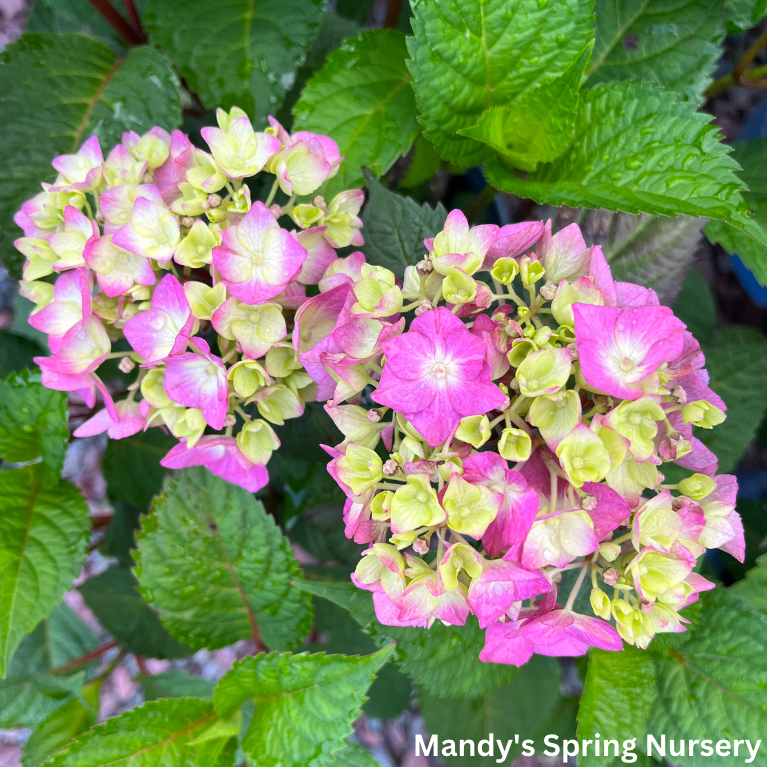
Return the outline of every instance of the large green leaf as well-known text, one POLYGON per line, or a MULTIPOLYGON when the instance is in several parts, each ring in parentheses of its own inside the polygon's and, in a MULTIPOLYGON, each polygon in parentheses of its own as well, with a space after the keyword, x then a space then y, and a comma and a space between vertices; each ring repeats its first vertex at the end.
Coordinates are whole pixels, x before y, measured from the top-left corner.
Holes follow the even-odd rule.
POLYGON ((336 754, 333 763, 334 767, 380 767, 380 763, 375 759, 371 753, 359 745, 353 742, 347 742, 345 746, 336 754))
POLYGON ((254 119, 256 131, 270 113, 275 114, 284 95, 294 82, 295 74, 320 29, 324 0, 224 0, 212 8, 208 0, 150 0, 145 21, 151 40, 165 52, 208 108, 240 106, 254 119))
POLYGON ((103 472, 108 484, 109 495, 114 500, 128 503, 144 510, 161 488, 163 479, 167 471, 159 462, 169 450, 177 444, 176 440, 159 428, 152 428, 122 440, 109 440, 103 461, 103 472))
POLYGON ((144 657, 167 659, 187 656, 193 652, 192 648, 185 646, 168 633, 162 625, 156 612, 145 602, 136 589, 137 582, 133 574, 128 568, 115 566, 86 581, 78 587, 87 605, 93 612, 103 627, 125 648, 144 657))
POLYGON ((87 537, 90 527, 87 505, 76 488, 62 481, 47 489, 41 482, 41 466, 33 465, 22 469, 0 472, 0 676, 6 676, 14 653, 23 639, 42 619, 47 618, 72 584, 84 561, 87 537))
POLYGON ((593 42, 590 42, 567 71, 559 77, 525 92, 510 105, 492 107, 483 113, 478 124, 459 131, 460 135, 468 136, 486 144, 501 155, 506 162, 521 170, 532 171, 542 162, 551 162, 563 153, 571 141, 576 117, 579 90, 590 59, 593 42))
POLYGON ((723 4, 725 9, 728 29, 729 32, 735 34, 745 31, 758 24, 767 14, 767 0, 724 0, 723 4))
POLYGON ((556 659, 536 656, 518 670, 513 680, 483 696, 462 698, 457 700, 438 697, 424 690, 419 691, 420 708, 427 731, 432 735, 437 734, 440 741, 440 754, 449 764, 461 767, 489 767, 500 763, 507 764, 522 751, 522 740, 538 738, 556 731, 550 719, 555 715, 560 698, 560 669, 556 659), (466 751, 462 757, 458 748, 458 740, 469 739, 476 745, 482 740, 489 738, 491 732, 495 738, 494 754, 490 756, 471 755, 466 751), (510 739, 511 743, 504 762, 497 747, 500 740, 505 746, 510 739), (452 740, 457 755, 450 755, 445 740, 452 740))
POLYGON ((294 108, 295 128, 328 135, 338 143, 341 154, 346 156, 337 175, 323 186, 323 193, 328 197, 342 190, 362 185, 362 166, 369 167, 377 177, 386 172, 399 156, 408 152, 418 132, 415 101, 410 85, 410 76, 405 65, 406 48, 404 35, 396 30, 368 30, 346 41, 342 47, 330 54, 324 67, 311 78, 294 108))
POLYGON ((732 471, 754 437, 767 410, 767 398, 763 397, 765 379, 767 375, 767 339, 755 329, 742 326, 731 326, 717 330, 703 346, 706 357, 706 367, 711 377, 709 385, 725 402, 728 408, 726 421, 710 430, 698 430, 697 435, 719 458, 719 473, 726 473, 732 471))
POLYGON ((593 37, 593 3, 589 0, 564 0, 552 3, 535 0, 464 0, 460 3, 448 0, 413 3, 413 37, 408 40, 409 61, 419 108, 419 120, 444 160, 467 167, 479 164, 493 156, 493 150, 474 139, 457 135, 461 130, 477 124, 483 112, 491 108, 510 105, 524 93, 565 73, 579 57, 584 47, 593 37))
POLYGON ((351 723, 357 718, 367 690, 376 672, 390 657, 393 647, 389 646, 367 657, 300 653, 296 655, 271 653, 247 657, 237 662, 218 684, 214 696, 215 709, 224 717, 229 716, 247 700, 253 700, 256 712, 242 741, 242 749, 261 767, 323 767, 332 761, 333 755, 342 748, 344 739, 352 733, 351 723))
POLYGON ((166 481, 163 494, 155 500, 152 513, 143 518, 143 530, 137 535, 136 572, 142 594, 160 613, 163 624, 177 639, 196 649, 222 647, 242 639, 258 637, 269 648, 288 649, 296 646, 311 627, 311 604, 307 596, 289 582, 301 578, 301 572, 288 542, 252 494, 213 475, 202 467, 177 473, 166 481))
POLYGON ((69 436, 68 427, 67 398, 65 393, 47 389, 41 384, 39 373, 24 371, 19 374, 11 374, 4 380, 0 380, 0 458, 13 462, 27 462, 42 456, 42 480, 47 487, 58 483, 63 464, 69 436))
POLYGON ((7 679, 0 681, 0 727, 11 728, 20 726, 33 727, 61 704, 64 698, 48 672, 82 656, 96 648, 98 640, 93 631, 64 603, 55 608, 49 619, 41 622, 32 633, 25 637, 13 658, 7 679))
POLYGON ((390 191, 377 181, 369 171, 363 170, 365 182, 368 189, 369 199, 363 215, 365 242, 363 250, 369 263, 385 267, 402 277, 406 266, 413 265, 422 260, 425 254, 424 238, 435 236, 443 227, 447 214, 441 202, 433 209, 426 203, 420 205, 410 198, 401 196, 390 191))
MULTIPOLYGON (((740 164, 741 169, 737 174, 746 185, 748 189, 743 196, 753 217, 753 224, 759 227, 763 232, 767 232, 767 138, 761 137, 748 142, 736 142, 733 146, 733 158, 740 164)), ((737 253, 762 284, 767 284, 767 245, 763 242, 758 242, 747 234, 723 222, 713 221, 706 225, 704 232, 711 242, 720 245, 729 253, 737 253)))
POLYGON ((48 762, 48 767, 105 767, 109 765, 135 764, 144 767, 231 767, 234 763, 237 730, 232 723, 222 721, 216 714, 210 702, 193 698, 154 700, 110 719, 86 732, 48 762))
POLYGON ((4 181, 0 195, 0 244, 6 266, 18 275, 24 258, 12 249, 10 242, 21 234, 11 219, 22 202, 40 191, 40 181, 53 181, 55 174, 50 164, 55 155, 75 152, 91 133, 98 135, 104 149, 117 142, 123 130, 142 132, 157 124, 169 130, 177 127, 181 119, 180 95, 177 77, 164 57, 149 47, 134 48, 124 57, 118 57, 101 41, 76 33, 30 33, 23 36, 0 53, 0 143, 3 147, 0 169, 4 181))
POLYGON ((691 265, 700 242, 701 219, 679 216, 672 218, 643 214, 633 215, 628 213, 581 209, 577 211, 565 208, 547 210, 547 215, 552 215, 556 230, 573 222, 579 225, 587 243, 601 246, 616 280, 635 282, 655 290, 663 304, 671 304, 679 291, 684 275, 691 265))
MULTIPOLYGON (((600 733, 602 740, 613 739, 621 743, 628 738, 636 738, 641 742, 646 732, 647 719, 656 695, 653 660, 647 652, 627 646, 622 652, 608 652, 594 648, 589 652, 588 668, 578 711, 578 740, 594 738, 595 733, 600 733)), ((617 755, 611 750, 608 756, 596 756, 592 753, 579 757, 578 763, 583 767, 608 767, 617 755)))
MULTIPOLYGON (((703 614, 693 631, 678 636, 683 640, 678 646, 656 655, 656 677, 658 696, 648 722, 648 732, 656 735, 665 734, 667 739, 728 740, 739 737, 767 741, 767 712, 764 705, 764 687, 767 676, 767 617, 724 589, 718 588, 701 596, 703 614)), ((671 757, 674 763, 687 767, 703 767, 711 762, 697 750, 693 757, 689 754, 671 757)), ((763 749, 752 764, 763 767, 767 762, 763 749)))
POLYGON ((71 698, 42 721, 31 734, 24 747, 21 767, 38 767, 52 754, 58 751, 76 737, 98 722, 100 680, 84 686, 81 696, 71 698))
POLYGON ((706 0, 596 0, 596 42, 588 84, 627 80, 653 82, 680 93, 695 101, 700 101, 704 90, 709 84, 721 52, 720 44, 724 36, 724 27, 720 4, 706 0))
POLYGON ((767 615, 767 554, 764 554, 757 559, 757 566, 748 571, 744 579, 734 584, 730 590, 738 596, 748 602, 754 607, 763 613, 767 615))
POLYGON ((694 103, 680 100, 675 94, 647 84, 623 82, 599 86, 582 94, 572 147, 555 162, 541 166, 525 180, 494 160, 487 167, 488 181, 498 189, 555 206, 584 207, 671 216, 678 214, 727 220, 758 240, 767 236, 749 216, 741 191, 745 188, 734 172, 738 166, 720 141, 717 129, 709 123, 712 117, 696 112, 694 103))
POLYGON ((197 676, 192 676, 188 672, 180 670, 172 670, 162 673, 139 678, 146 702, 160 698, 196 697, 208 700, 212 699, 215 685, 207 679, 197 676))

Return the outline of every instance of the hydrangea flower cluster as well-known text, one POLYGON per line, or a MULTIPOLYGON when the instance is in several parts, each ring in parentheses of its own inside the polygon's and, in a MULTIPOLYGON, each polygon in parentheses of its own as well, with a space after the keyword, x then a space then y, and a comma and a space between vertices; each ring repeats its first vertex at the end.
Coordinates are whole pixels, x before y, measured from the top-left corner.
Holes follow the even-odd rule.
POLYGON ((279 442, 272 426, 301 415, 306 401, 313 400, 317 389, 297 359, 302 338, 289 336, 293 316, 307 302, 306 287, 320 283, 338 260, 336 249, 363 243, 358 214, 364 198, 361 190, 344 191, 327 204, 321 196, 302 202, 338 171, 342 159, 335 141, 309 132, 288 133, 274 118, 265 132, 256 132, 243 110, 217 111, 218 126, 201 130, 210 152, 196 148, 185 134, 156 127, 141 137, 131 131, 104 159, 97 137, 89 138, 77 153, 52 160, 58 178, 22 206, 15 219, 26 235, 14 243, 26 259, 20 292, 37 305, 28 322, 47 335, 52 356, 37 359, 46 387, 77 392, 93 408, 98 389, 106 406, 74 432, 77 437, 103 433, 117 439, 162 425, 181 441, 161 461, 170 469, 202 464, 215 473, 254 492, 268 483, 266 464, 279 442), (119 358, 123 373, 140 366, 125 399, 115 402, 96 371, 108 358, 119 358), (275 177, 266 202, 251 201, 251 178, 261 173, 275 177), (273 203, 279 189, 290 198, 284 206, 273 203))
POLYGON ((441 233, 426 241, 423 261, 407 268, 401 285, 390 271, 351 257, 297 313, 300 360, 318 386, 318 397, 346 439, 328 448, 330 472, 347 497, 344 513, 346 535, 367 547, 352 577, 357 587, 371 591, 378 619, 385 625, 428 627, 436 620, 462 626, 473 613, 486 633, 482 661, 522 665, 533 655, 580 656, 591 646, 617 651, 626 643, 645 648, 656 633, 684 631, 686 621, 678 612, 714 585, 694 571, 705 548, 721 548, 743 561, 744 534, 735 506, 736 478, 717 474, 717 459, 692 432, 693 426, 709 429, 725 419, 725 404, 709 387, 700 345, 652 290, 614 280, 599 246, 587 247, 576 224, 552 235, 551 222, 470 227, 461 211, 452 211, 441 233), (672 462, 691 474, 677 484, 664 483, 663 464, 672 462), (575 601, 584 583, 590 588, 591 615, 575 601), (573 586, 559 598, 564 572, 575 570, 564 580, 573 586))

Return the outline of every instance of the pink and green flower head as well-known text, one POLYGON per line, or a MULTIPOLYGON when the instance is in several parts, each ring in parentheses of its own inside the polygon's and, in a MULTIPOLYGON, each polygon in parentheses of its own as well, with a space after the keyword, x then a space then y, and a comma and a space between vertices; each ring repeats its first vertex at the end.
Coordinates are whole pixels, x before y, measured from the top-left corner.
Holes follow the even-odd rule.
POLYGON ((157 187, 153 184, 122 184, 106 191, 101 195, 99 200, 105 220, 105 232, 113 233, 131 220, 134 204, 138 198, 143 198, 159 206, 164 206, 163 199, 157 187))
POLYGON ((386 360, 379 386, 371 396, 375 402, 401 412, 430 445, 435 446, 444 442, 455 430, 462 417, 481 414, 503 407, 506 397, 491 380, 491 370, 485 359, 485 342, 469 332, 465 325, 447 309, 441 307, 423 314, 413 320, 409 331, 381 344, 386 360))
POLYGON ((194 325, 194 318, 183 288, 175 276, 168 274, 158 284, 152 296, 151 308, 136 315, 125 324, 124 330, 125 336, 136 353, 148 363, 158 362, 172 355, 180 354, 185 350, 194 325))
POLYGON ((193 338, 188 342, 194 351, 167 358, 163 385, 166 394, 173 401, 187 407, 200 409, 207 424, 217 430, 222 430, 227 413, 229 392, 226 368, 219 358, 211 354, 208 344, 202 338, 193 338))
POLYGON ((91 317, 92 286, 87 271, 83 269, 76 269, 62 273, 57 279, 53 291, 53 300, 42 308, 32 313, 29 318, 29 325, 48 335, 48 342, 52 352, 56 352, 67 332, 77 324, 87 320, 91 317))
POLYGON ((200 438, 193 447, 188 447, 186 442, 179 443, 160 461, 161 465, 172 470, 202 465, 214 474, 251 492, 256 492, 265 486, 269 479, 267 470, 264 466, 252 463, 242 454, 234 437, 207 435, 200 438))
POLYGON ((50 358, 34 358, 37 363, 59 373, 70 376, 79 376, 93 372, 106 358, 111 348, 109 337, 100 320, 93 315, 89 315, 68 330, 57 344, 56 350, 50 358))
POLYGON ((256 202, 240 222, 224 230, 222 244, 213 249, 213 263, 220 272, 229 292, 235 297, 248 304, 253 305, 267 301, 281 294, 287 286, 300 272, 307 254, 306 250, 285 230, 280 227, 270 210, 262 202, 256 202))
POLYGON ((163 203, 159 204, 143 197, 138 197, 133 204, 130 220, 116 231, 113 236, 114 245, 137 255, 153 259, 162 264, 170 261, 180 241, 180 228, 178 219, 163 203))
POLYGON ((146 419, 141 412, 141 404, 134 401, 122 400, 115 403, 114 408, 117 415, 117 420, 114 419, 107 409, 103 409, 86 421, 72 433, 77 438, 93 436, 106 432, 111 439, 121 439, 129 437, 145 429, 146 419))
POLYGON ((625 399, 637 399, 647 393, 653 393, 659 387, 654 378, 661 366, 679 356, 683 347, 685 326, 667 307, 647 306, 624 309, 615 307, 574 304, 572 308, 574 313, 576 342, 582 374, 587 384, 598 391, 625 399))
POLYGON ((591 251, 587 247, 577 224, 571 224, 553 235, 551 233, 551 221, 548 221, 539 241, 536 245, 536 255, 540 260, 545 270, 545 279, 547 283, 559 284, 561 280, 573 281, 586 274, 590 265, 591 251))
POLYGON ((534 221, 505 225, 499 229, 497 237, 488 250, 482 268, 489 270, 499 258, 512 258, 522 254, 536 243, 542 235, 545 226, 543 222, 534 221))
POLYGON ((237 298, 230 297, 219 306, 212 315, 212 326, 224 338, 238 341, 244 354, 253 360, 265 355, 274 344, 282 340, 287 334, 285 319, 279 305, 272 303, 265 303, 254 306, 250 306, 241 302, 237 298))
POLYGON ((459 210, 453 210, 448 216, 442 231, 435 238, 425 240, 424 243, 429 251, 435 268, 440 274, 448 275, 451 268, 458 268, 470 275, 480 269, 489 250, 498 237, 499 230, 496 225, 483 225, 470 228, 464 214, 459 210))
POLYGON ((107 297, 115 297, 123 295, 135 285, 150 286, 155 285, 156 277, 149 259, 116 247, 112 244, 112 235, 107 235, 92 238, 86 245, 83 255, 85 262, 95 273, 99 287, 107 297))
POLYGON ((60 173, 67 185, 72 188, 84 191, 94 191, 101 181, 103 172, 103 154, 97 137, 92 135, 82 146, 76 154, 62 155, 55 158, 52 163, 54 169, 60 173))
POLYGON ((224 173, 230 178, 237 179, 253 175, 259 172, 280 147, 280 140, 274 136, 264 133, 255 132, 249 119, 243 111, 235 107, 227 114, 223 109, 218 109, 216 114, 219 128, 206 127, 201 130, 202 138, 206 141, 216 162, 224 173))
POLYGON ((116 187, 127 184, 132 185, 139 184, 147 169, 148 165, 146 161, 137 160, 124 144, 117 144, 110 152, 104 164, 104 177, 108 187, 116 187))
POLYGON ((58 271, 85 266, 83 254, 87 242, 93 237, 98 236, 99 232, 97 224, 89 219, 73 206, 68 206, 64 209, 63 218, 64 226, 62 231, 57 232, 49 236, 48 241, 51 248, 58 258, 53 264, 53 269, 58 271))

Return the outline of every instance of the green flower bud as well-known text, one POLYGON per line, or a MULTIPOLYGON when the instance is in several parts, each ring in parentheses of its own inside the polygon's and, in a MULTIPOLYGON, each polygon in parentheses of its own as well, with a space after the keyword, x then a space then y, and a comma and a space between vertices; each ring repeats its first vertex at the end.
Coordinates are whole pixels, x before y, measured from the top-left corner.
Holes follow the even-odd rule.
POLYGON ((571 483, 576 487, 581 487, 584 482, 598 482, 604 479, 611 466, 610 455, 599 437, 585 425, 581 424, 562 440, 557 448, 556 453, 571 483))
POLYGON ((590 603, 594 614, 605 620, 609 620, 611 611, 610 606, 610 600, 606 594, 598 588, 593 588, 590 594, 590 603))
POLYGON ((691 423, 696 426, 707 429, 710 429, 726 420, 724 412, 712 404, 704 400, 698 400, 685 405, 682 411, 683 420, 687 424, 691 423))
POLYGON ((517 338, 512 341, 512 346, 510 350, 507 354, 507 359, 512 367, 518 368, 528 355, 538 350, 536 344, 531 340, 517 338))
POLYGON ((652 455, 655 449, 654 440, 657 434, 657 422, 664 420, 665 414, 657 399, 649 396, 632 401, 628 400, 624 401, 604 418, 606 425, 625 437, 630 441, 630 450, 639 461, 645 461, 652 455))
POLYGON ((502 284, 506 285, 511 284, 519 272, 519 266, 517 262, 514 258, 503 257, 496 260, 491 272, 493 279, 502 284))
POLYGON ((209 287, 202 282, 187 282, 184 286, 184 291, 194 317, 201 320, 210 320, 216 309, 225 301, 227 296, 225 283, 220 283, 212 288, 209 287))
POLYGON ((527 286, 532 285, 543 277, 545 273, 545 269, 542 263, 537 260, 533 260, 528 257, 522 257, 520 264, 520 273, 523 284, 527 286))
POLYGON ((350 487, 355 495, 359 495, 383 479, 383 467, 381 458, 372 450, 353 444, 348 444, 345 455, 337 461, 337 470, 339 478, 342 482, 350 487))
POLYGON ((476 296, 476 281, 471 277, 456 267, 450 269, 443 282, 443 294, 447 302, 457 305, 462 305, 471 302, 476 296))
POLYGON ((407 484, 396 491, 391 503, 391 513, 392 531, 399 534, 422 527, 429 527, 441 524, 447 519, 445 512, 438 502, 436 492, 431 486, 428 474, 412 474, 407 477, 407 484))
POLYGON ((151 368, 141 382, 140 388, 143 397, 153 408, 162 408, 170 406, 173 404, 166 394, 163 387, 164 375, 164 370, 161 368, 151 368))
POLYGON ((259 388, 267 386, 269 382, 269 378, 266 372, 260 363, 252 360, 242 360, 231 367, 228 372, 228 377, 234 390, 240 397, 248 398, 254 395, 259 388))
POLYGON ((302 229, 306 229, 322 221, 325 214, 324 210, 317 206, 309 204, 301 204, 296 206, 290 214, 293 221, 302 229))
POLYGON ((684 479, 679 482, 678 487, 679 491, 684 495, 694 500, 701 500, 710 494, 716 487, 716 483, 711 477, 696 473, 684 479))
POLYGON ((267 388, 257 396, 256 403, 261 416, 272 423, 283 426, 285 420, 299 417, 303 412, 303 406, 295 393, 285 386, 279 385, 267 388))
POLYGON ((280 442, 271 426, 261 419, 256 419, 245 424, 236 438, 240 450, 246 458, 254 464, 267 465, 273 451, 280 447, 280 442))
POLYGON ((197 220, 184 238, 180 242, 174 254, 174 260, 179 264, 193 268, 201 268, 212 263, 212 249, 220 244, 220 238, 217 232, 210 228, 201 220, 197 220))
POLYGON ((459 584, 458 575, 464 570, 471 579, 478 578, 482 573, 483 569, 481 557, 472 547, 465 543, 457 543, 451 547, 448 557, 439 565, 439 571, 445 588, 449 591, 457 589, 459 584))
POLYGON ((498 446, 498 452, 504 459, 517 462, 529 459, 531 452, 531 439, 527 432, 523 430, 515 428, 505 428, 502 433, 498 446))
POLYGON ((487 415, 476 415, 462 418, 456 431, 456 438, 471 445, 475 448, 481 447, 490 437, 491 431, 487 415))

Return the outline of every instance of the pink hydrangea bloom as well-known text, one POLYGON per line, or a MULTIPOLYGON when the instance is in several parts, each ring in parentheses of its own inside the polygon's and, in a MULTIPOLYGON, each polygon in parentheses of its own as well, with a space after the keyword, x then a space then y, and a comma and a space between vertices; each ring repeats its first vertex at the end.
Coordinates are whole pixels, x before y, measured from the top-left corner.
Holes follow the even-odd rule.
POLYGON ((122 400, 115 403, 114 410, 117 415, 116 421, 107 409, 102 410, 90 418, 74 431, 73 436, 78 437, 85 437, 97 435, 106 431, 109 437, 113 439, 122 439, 134 435, 145 428, 146 419, 141 413, 140 404, 134 401, 122 400))
POLYGON ((527 617, 506 623, 495 623, 487 628, 485 645, 479 656, 482 661, 508 664, 518 666, 524 665, 534 653, 557 657, 571 657, 584 655, 591 646, 610 651, 621 651, 624 647, 622 641, 615 629, 607 623, 596 618, 575 613, 558 607, 552 611, 527 617))
POLYGON ((447 309, 440 307, 414 319, 409 331, 381 344, 387 360, 378 389, 372 395, 374 401, 403 413, 429 444, 435 446, 445 441, 455 429, 462 417, 484 413, 501 407, 506 397, 491 381, 491 371, 485 359, 485 343, 467 330, 464 324, 447 309))
POLYGON ((514 257, 523 253, 534 245, 543 234, 545 226, 543 222, 534 221, 505 225, 498 230, 497 237, 488 250, 482 267, 489 270, 497 259, 503 257, 514 257))
POLYGON ((70 187, 84 191, 91 191, 97 187, 102 178, 103 166, 103 154, 97 136, 91 136, 75 154, 57 156, 52 162, 53 168, 59 172, 70 187))
MULTIPOLYGON (((602 392, 626 399, 636 399, 646 393, 643 384, 654 376, 661 365, 676 358, 682 352, 684 324, 666 307, 638 307, 624 310, 614 307, 575 304, 573 308, 577 346, 582 373, 587 383, 602 392)), ((651 390, 658 387, 649 382, 651 390)))
POLYGON ((306 250, 286 231, 281 228, 268 208, 262 202, 256 202, 239 223, 224 230, 222 245, 213 248, 213 262, 221 274, 229 292, 235 297, 248 304, 257 304, 275 297, 284 291, 289 282, 299 274, 306 256, 306 250))
POLYGON ((54 288, 53 301, 30 315, 29 324, 33 327, 48 335, 48 343, 52 352, 56 352, 67 332, 77 324, 88 320, 91 315, 91 301, 92 287, 87 271, 83 269, 76 269, 62 273, 57 279, 54 288))
POLYGON ((268 472, 264 466, 251 463, 240 451, 234 438, 224 436, 208 435, 200 438, 194 447, 188 447, 185 442, 178 443, 160 462, 165 468, 178 469, 202 465, 214 474, 255 493, 268 483, 268 472))
POLYGON ((228 385, 226 369, 219 358, 211 354, 208 344, 202 338, 193 338, 188 341, 194 351, 169 358, 166 363, 164 379, 164 388, 167 395, 171 400, 187 407, 199 408, 207 424, 218 431, 223 427, 228 408, 228 385))
POLYGON ((159 283, 153 294, 151 308, 138 314, 127 322, 124 329, 125 336, 135 351, 149 363, 161 361, 169 356, 180 354, 185 350, 194 325, 194 319, 183 288, 175 276, 168 274, 159 283))
POLYGON ((116 247, 112 244, 112 236, 107 234, 101 237, 92 237, 86 245, 83 256, 86 263, 95 273, 100 288, 108 297, 117 297, 128 291, 136 284, 146 286, 153 286, 157 278, 149 260, 143 256, 134 254, 116 247))

